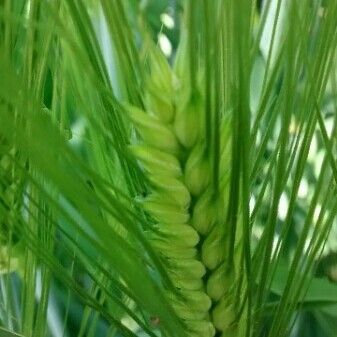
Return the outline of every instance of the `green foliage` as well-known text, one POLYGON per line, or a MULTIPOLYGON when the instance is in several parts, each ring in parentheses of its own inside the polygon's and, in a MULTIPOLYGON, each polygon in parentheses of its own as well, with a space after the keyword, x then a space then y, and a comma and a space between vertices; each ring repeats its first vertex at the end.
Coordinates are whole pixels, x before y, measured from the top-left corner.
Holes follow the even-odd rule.
POLYGON ((336 241, 337 182, 336 147, 336 28, 337 3, 333 0, 244 1, 200 0, 171 1, 1 0, 0 5, 0 316, 0 334, 19 333, 26 337, 97 336, 252 336, 334 336, 337 324, 335 263, 336 241), (310 330, 303 330, 309 319, 310 330))

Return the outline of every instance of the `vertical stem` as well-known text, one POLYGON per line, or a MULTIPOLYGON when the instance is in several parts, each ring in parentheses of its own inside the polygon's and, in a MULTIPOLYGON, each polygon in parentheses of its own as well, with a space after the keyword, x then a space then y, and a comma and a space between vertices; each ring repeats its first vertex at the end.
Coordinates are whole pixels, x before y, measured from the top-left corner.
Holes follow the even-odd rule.
POLYGON ((211 99, 212 91, 212 71, 211 73, 212 66, 211 62, 212 56, 212 44, 211 42, 212 38, 212 34, 210 22, 210 7, 211 5, 209 0, 203 0, 204 14, 204 37, 205 59, 205 142, 206 154, 209 154, 211 142, 211 131, 212 109, 212 97, 211 99))
POLYGON ((195 16, 194 5, 196 0, 189 0, 188 5, 188 41, 189 63, 189 71, 191 87, 191 94, 192 100, 197 90, 196 83, 196 47, 197 49, 195 38, 195 16))

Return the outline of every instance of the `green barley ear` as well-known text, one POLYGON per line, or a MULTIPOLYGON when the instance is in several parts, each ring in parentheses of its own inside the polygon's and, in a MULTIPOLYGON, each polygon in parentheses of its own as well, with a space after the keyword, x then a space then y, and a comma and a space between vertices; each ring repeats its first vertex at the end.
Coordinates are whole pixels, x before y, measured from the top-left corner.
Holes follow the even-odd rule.
POLYGON ((190 77, 186 68, 186 54, 184 48, 179 49, 174 73, 168 66, 167 61, 163 59, 163 55, 151 46, 149 53, 149 72, 144 94, 145 100, 145 111, 132 107, 125 108, 139 136, 138 145, 131 145, 130 150, 147 176, 148 188, 148 196, 137 198, 144 210, 152 217, 153 223, 147 236, 160 257, 177 292, 167 289, 167 297, 176 313, 185 324, 188 331, 188 337, 213 337, 226 331, 232 327, 232 323, 237 314, 230 309, 231 301, 225 298, 232 285, 233 276, 228 274, 226 251, 226 242, 227 238, 225 222, 231 152, 230 131, 230 123, 228 117, 221 119, 219 145, 220 159, 219 163, 220 171, 219 182, 221 193, 215 193, 212 183, 212 163, 211 152, 207 149, 204 131, 205 109, 204 96, 197 88, 202 87, 202 83, 195 83, 192 94, 190 77))

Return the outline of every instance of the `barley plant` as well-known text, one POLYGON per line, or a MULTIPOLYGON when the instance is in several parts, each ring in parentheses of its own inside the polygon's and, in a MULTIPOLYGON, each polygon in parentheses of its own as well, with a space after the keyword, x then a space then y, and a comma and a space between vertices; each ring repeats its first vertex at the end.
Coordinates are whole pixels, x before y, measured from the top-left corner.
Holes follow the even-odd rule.
POLYGON ((337 337, 337 194, 336 129, 337 93, 337 2, 333 0, 46 0, 0 0, 0 336, 49 337, 145 337, 337 337))

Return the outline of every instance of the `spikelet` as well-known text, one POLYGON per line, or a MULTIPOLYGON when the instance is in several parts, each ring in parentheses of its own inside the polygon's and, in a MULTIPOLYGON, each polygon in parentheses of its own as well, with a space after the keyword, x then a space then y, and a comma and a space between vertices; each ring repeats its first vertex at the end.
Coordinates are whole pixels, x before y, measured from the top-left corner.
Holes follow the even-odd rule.
POLYGON ((214 325, 217 329, 221 331, 225 331, 235 324, 236 318, 236 311, 233 303, 230 299, 230 297, 224 297, 215 307, 212 313, 214 325))
POLYGON ((172 177, 168 177, 164 175, 151 175, 149 178, 153 188, 159 192, 159 194, 163 194, 169 197, 172 201, 177 203, 183 207, 183 208, 188 209, 190 205, 191 200, 191 196, 188 189, 181 181, 177 179, 172 177))
POLYGON ((169 177, 176 178, 182 176, 182 170, 179 162, 177 158, 172 155, 148 146, 142 146, 132 146, 130 149, 134 156, 139 160, 141 164, 148 173, 152 175, 156 175, 161 174, 165 176, 168 175, 169 177))
POLYGON ((173 78, 173 74, 165 58, 159 50, 153 46, 152 46, 148 55, 149 57, 150 75, 146 83, 145 102, 146 111, 151 115, 155 116, 159 120, 166 124, 170 123, 174 120, 175 111, 173 97, 174 86, 173 85, 174 80, 173 78))
POLYGON ((184 181, 190 192, 194 196, 199 196, 206 188, 209 184, 210 180, 210 166, 208 161, 205 155, 205 151, 204 144, 201 143, 194 147, 189 156, 185 165, 184 181))
POLYGON ((198 92, 197 94, 192 96, 177 112, 174 123, 174 129, 178 139, 183 146, 190 149, 196 144, 197 140, 201 138, 202 132, 202 119, 203 101, 201 96, 198 92))
POLYGON ((178 141, 175 135, 172 130, 166 126, 153 116, 147 114, 141 110, 135 107, 129 107, 128 109, 130 117, 136 126, 140 134, 144 141, 150 146, 169 153, 177 154, 180 150, 180 146, 178 141))

